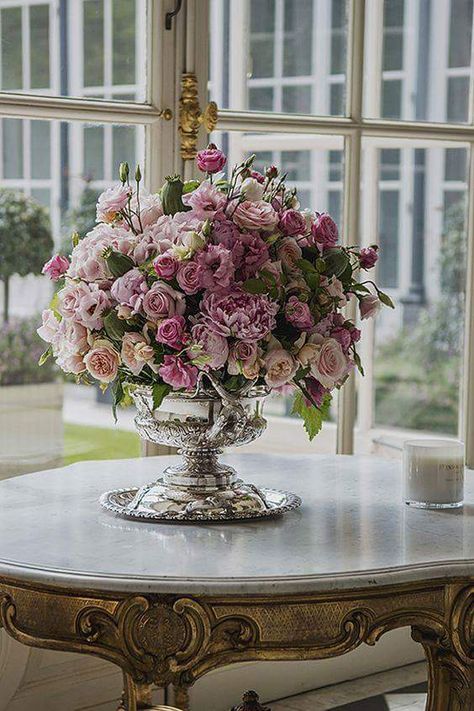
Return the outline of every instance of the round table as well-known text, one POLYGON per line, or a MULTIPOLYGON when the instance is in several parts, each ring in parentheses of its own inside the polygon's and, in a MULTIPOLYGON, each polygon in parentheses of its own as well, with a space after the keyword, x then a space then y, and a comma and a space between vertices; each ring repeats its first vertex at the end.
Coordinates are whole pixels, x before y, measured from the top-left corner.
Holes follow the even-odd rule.
POLYGON ((117 518, 99 508, 98 499, 104 490, 152 481, 173 457, 83 463, 0 481, 0 620, 7 633, 25 645, 97 655, 123 668, 125 683, 123 706, 127 711, 151 708, 151 686, 175 685, 177 707, 189 709, 188 688, 199 677, 215 667, 251 660, 304 660, 326 658, 346 653, 363 643, 374 644, 384 632, 410 625, 413 637, 424 646, 429 666, 428 710, 457 711, 474 708, 474 510, 474 480, 468 471, 465 508, 448 512, 413 509, 402 504, 400 464, 396 461, 354 456, 283 456, 245 454, 225 457, 247 480, 277 488, 289 488, 303 498, 303 507, 280 518, 236 523, 185 524, 133 522, 117 518))

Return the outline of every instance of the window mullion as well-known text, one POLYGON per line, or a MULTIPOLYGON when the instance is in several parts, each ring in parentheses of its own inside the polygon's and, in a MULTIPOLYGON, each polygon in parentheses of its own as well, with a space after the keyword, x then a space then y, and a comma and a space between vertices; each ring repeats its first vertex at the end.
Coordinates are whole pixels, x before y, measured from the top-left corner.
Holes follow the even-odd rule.
POLYGON ((461 431, 464 437, 466 452, 466 465, 470 468, 474 468, 474 342, 474 140, 470 145, 470 161, 468 195, 468 227, 467 231, 468 243, 466 287, 466 299, 464 341, 464 372, 462 382, 462 391, 461 395, 462 401, 462 422, 461 431))

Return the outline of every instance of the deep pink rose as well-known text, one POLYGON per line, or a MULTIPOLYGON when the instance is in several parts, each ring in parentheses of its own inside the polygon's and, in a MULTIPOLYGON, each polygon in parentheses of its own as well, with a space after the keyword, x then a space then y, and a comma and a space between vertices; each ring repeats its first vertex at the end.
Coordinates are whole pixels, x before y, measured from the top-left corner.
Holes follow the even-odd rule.
POLYGON ((172 279, 176 275, 179 266, 179 262, 173 254, 169 250, 156 258, 153 263, 154 270, 160 278, 167 279, 172 279))
POLYGON ((270 231, 275 228, 278 222, 278 214, 270 204, 262 200, 254 201, 250 201, 246 200, 238 205, 235 211, 232 205, 233 212, 231 216, 233 221, 240 227, 245 230, 256 231, 262 230, 266 231, 270 231))
POLYGON ((191 364, 183 362, 179 356, 165 355, 163 364, 159 369, 159 374, 165 383, 169 384, 175 389, 183 389, 190 390, 196 386, 198 374, 198 369, 191 364))
POLYGON ((330 215, 326 213, 317 214, 311 230, 313 243, 315 243, 322 249, 334 247, 338 240, 338 227, 330 215))
POLYGON ((287 235, 302 235, 306 233, 306 220, 303 214, 296 210, 292 209, 288 209, 281 214, 279 224, 280 229, 287 235))
POLYGON ((358 328, 354 327, 353 326, 350 330, 352 343, 353 342, 354 343, 359 341, 361 337, 361 332, 358 328))
POLYGON ((122 217, 121 212, 127 205, 132 194, 132 187, 125 185, 116 185, 107 189, 99 196, 96 214, 98 222, 111 223, 122 217))
POLYGON ((210 244, 203 250, 198 253, 195 260, 201 271, 200 277, 202 285, 206 288, 227 288, 231 283, 234 276, 234 265, 232 259, 231 252, 221 245, 214 245, 210 244))
POLYGON ((222 212, 225 208, 227 200, 226 196, 214 186, 204 180, 197 189, 190 193, 183 196, 183 203, 193 209, 194 216, 203 220, 210 219, 214 219, 217 213, 222 212))
POLYGON ((381 307, 381 303, 377 295, 370 294, 362 297, 359 301, 359 306, 361 318, 363 320, 373 317, 377 314, 381 307))
POLYGON ((179 315, 175 315, 160 322, 156 334, 156 340, 175 349, 179 349, 182 347, 185 328, 185 320, 183 316, 179 315))
POLYGON ((203 322, 214 332, 226 337, 232 336, 247 341, 257 341, 267 336, 275 327, 275 317, 279 308, 278 304, 270 300, 267 295, 250 294, 237 287, 219 292, 207 292, 201 302, 201 317, 203 322))
POLYGON ((58 281, 61 277, 67 270, 69 266, 69 260, 64 256, 57 254, 51 258, 48 262, 46 262, 42 269, 42 274, 46 275, 53 281, 58 281))
POLYGON ((352 342, 351 331, 341 326, 338 326, 331 331, 331 337, 337 340, 341 345, 344 351, 347 352, 352 342))
POLYGON ((198 152, 196 156, 196 163, 200 171, 213 174, 219 172, 224 166, 227 160, 225 154, 213 144, 210 144, 207 149, 198 152))
POLYGON ((115 379, 118 373, 118 369, 120 362, 120 356, 111 343, 105 340, 97 340, 93 347, 84 357, 83 361, 89 373, 96 379, 104 383, 110 383, 115 379))
POLYGON ((184 261, 180 263, 177 275, 177 280, 180 287, 188 296, 196 293, 203 288, 201 276, 202 276, 202 267, 196 262, 192 260, 188 261, 184 261))
POLYGON ((237 341, 230 350, 227 368, 229 375, 237 375, 255 364, 258 354, 258 348, 256 343, 254 342, 237 341))
POLYGON ((329 391, 323 387, 321 383, 312 377, 308 377, 304 379, 305 387, 311 397, 311 402, 306 397, 305 400, 307 405, 315 405, 319 408, 322 404, 325 396, 329 391))
POLYGON ((152 286, 143 298, 142 308, 147 317, 152 321, 158 321, 176 315, 183 315, 186 308, 186 304, 184 294, 175 290, 165 282, 157 281, 152 286))
POLYGON ((145 277, 141 271, 135 268, 125 273, 124 275, 116 279, 111 288, 111 295, 120 305, 130 307, 131 311, 131 315, 139 312, 142 306, 144 296, 148 290, 148 288, 145 277))
POLYGON ((260 183, 263 184, 265 181, 265 176, 261 173, 257 171, 253 170, 252 170, 249 176, 256 180, 260 183))
POLYGON ((378 255, 376 247, 368 247, 360 249, 359 257, 359 261, 361 268, 367 270, 373 267, 376 263, 378 259, 378 255))
POLYGON ((314 320, 310 310, 308 304, 300 301, 297 296, 290 296, 285 307, 285 315, 288 322, 300 330, 310 330, 314 324, 314 320))
POLYGON ((192 329, 192 344, 189 350, 190 356, 199 368, 206 370, 210 369, 217 370, 223 366, 227 359, 229 352, 228 344, 226 338, 210 330, 204 324, 197 324, 192 329))
POLYGON ((266 372, 265 377, 265 381, 269 387, 276 388, 286 384, 293 378, 298 368, 298 364, 291 354, 282 348, 276 348, 269 351, 264 358, 264 365, 266 372))

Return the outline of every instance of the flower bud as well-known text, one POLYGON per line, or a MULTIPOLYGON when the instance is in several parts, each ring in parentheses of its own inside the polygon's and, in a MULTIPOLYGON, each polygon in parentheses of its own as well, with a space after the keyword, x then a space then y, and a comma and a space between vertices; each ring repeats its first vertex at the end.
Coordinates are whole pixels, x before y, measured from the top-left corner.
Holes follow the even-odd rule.
POLYGON ((278 168, 273 165, 266 169, 266 177, 271 180, 272 179, 276 178, 278 174, 278 168))
POLYGON ((120 181, 124 184, 128 181, 129 173, 129 166, 127 162, 123 162, 120 164, 119 171, 119 175, 120 181))
POLYGON ((141 171, 139 165, 137 165, 135 173, 135 180, 138 184, 141 181, 142 177, 141 171))
POLYGON ((72 234, 72 238, 71 236, 73 248, 77 246, 79 244, 81 237, 80 239, 80 234, 76 231, 75 230, 72 234))

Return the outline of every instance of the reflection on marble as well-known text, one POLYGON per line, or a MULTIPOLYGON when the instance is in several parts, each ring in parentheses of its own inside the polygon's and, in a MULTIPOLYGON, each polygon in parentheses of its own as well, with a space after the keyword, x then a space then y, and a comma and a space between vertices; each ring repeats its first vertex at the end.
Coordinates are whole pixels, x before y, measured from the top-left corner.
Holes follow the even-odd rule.
POLYGON ((121 520, 100 509, 98 501, 103 490, 148 482, 172 462, 170 457, 102 462, 87 462, 0 482, 0 574, 83 587, 85 579, 91 586, 103 589, 183 593, 315 591, 348 587, 378 585, 439 576, 473 575, 474 567, 474 479, 471 471, 466 476, 466 506, 457 511, 433 511, 409 508, 403 503, 400 462, 372 457, 255 455, 244 454, 223 458, 256 484, 279 488, 290 488, 303 498, 303 507, 280 518, 251 522, 200 524, 135 523, 121 520))

